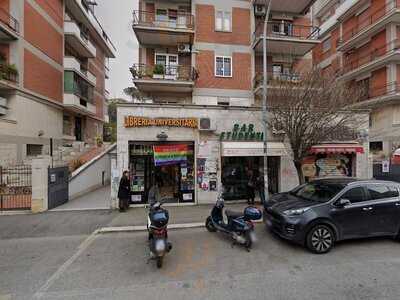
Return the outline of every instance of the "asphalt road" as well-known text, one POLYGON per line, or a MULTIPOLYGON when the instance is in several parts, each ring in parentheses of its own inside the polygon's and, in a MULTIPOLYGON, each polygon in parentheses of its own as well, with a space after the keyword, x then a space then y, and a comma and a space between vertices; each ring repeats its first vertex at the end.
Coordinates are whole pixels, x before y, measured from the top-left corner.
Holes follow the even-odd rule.
POLYGON ((237 246, 232 248, 229 239, 217 234, 209 233, 202 228, 170 231, 170 238, 174 247, 166 259, 162 269, 158 270, 153 262, 147 263, 146 232, 91 235, 85 233, 89 228, 78 230, 76 236, 70 231, 49 236, 39 235, 33 232, 34 236, 11 237, 0 239, 0 299, 152 299, 173 300, 182 299, 280 299, 284 300, 297 299, 400 299, 400 243, 387 239, 376 239, 341 243, 328 255, 312 255, 302 248, 283 241, 266 232, 261 224, 257 227, 258 242, 250 253, 237 246))

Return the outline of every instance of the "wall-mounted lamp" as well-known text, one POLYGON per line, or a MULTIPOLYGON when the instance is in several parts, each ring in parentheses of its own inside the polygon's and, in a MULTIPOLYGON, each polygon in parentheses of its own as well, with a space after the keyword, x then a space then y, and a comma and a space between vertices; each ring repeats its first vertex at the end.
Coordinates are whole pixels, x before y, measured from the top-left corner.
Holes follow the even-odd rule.
POLYGON ((166 141, 168 139, 168 135, 164 132, 162 131, 161 133, 157 134, 157 139, 161 141, 166 141))

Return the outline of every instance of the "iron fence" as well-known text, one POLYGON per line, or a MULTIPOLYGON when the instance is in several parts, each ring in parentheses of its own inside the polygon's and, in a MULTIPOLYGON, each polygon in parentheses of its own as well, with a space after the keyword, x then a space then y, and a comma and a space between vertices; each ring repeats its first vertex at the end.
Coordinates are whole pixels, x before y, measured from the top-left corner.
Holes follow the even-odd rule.
POLYGON ((4 167, 0 166, 0 211, 7 210, 25 210, 31 208, 32 196, 32 171, 31 166, 27 165, 20 165, 16 166, 10 166, 4 167))

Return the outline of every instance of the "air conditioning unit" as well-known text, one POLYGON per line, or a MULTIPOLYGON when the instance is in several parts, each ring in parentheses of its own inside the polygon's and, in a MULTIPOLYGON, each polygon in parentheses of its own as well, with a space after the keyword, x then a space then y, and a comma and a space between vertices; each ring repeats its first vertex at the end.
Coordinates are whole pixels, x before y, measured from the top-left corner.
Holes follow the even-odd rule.
POLYGON ((255 16, 265 16, 266 13, 266 9, 265 5, 255 5, 255 16))
POLYGON ((7 99, 2 97, 0 97, 0 115, 6 115, 8 107, 7 106, 7 99))
POLYGON ((189 44, 179 44, 178 47, 178 52, 181 53, 189 53, 191 52, 191 48, 189 44))
POLYGON ((200 118, 199 123, 199 130, 202 131, 215 131, 216 129, 216 125, 214 121, 209 118, 200 118))

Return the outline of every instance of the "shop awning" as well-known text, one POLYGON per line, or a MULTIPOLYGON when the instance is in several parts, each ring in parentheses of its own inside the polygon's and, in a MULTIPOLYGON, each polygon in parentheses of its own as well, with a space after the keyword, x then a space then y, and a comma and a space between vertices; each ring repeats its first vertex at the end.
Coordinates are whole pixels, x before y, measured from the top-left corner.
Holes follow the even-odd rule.
POLYGON ((319 154, 324 153, 329 154, 340 153, 344 154, 349 153, 349 154, 354 153, 358 153, 363 154, 364 152, 364 147, 357 144, 324 144, 322 145, 316 145, 311 147, 310 152, 310 153, 315 154, 319 154))
MULTIPOLYGON (((260 156, 264 156, 264 142, 254 142, 248 141, 250 142, 222 142, 222 156, 227 157, 233 157, 260 156)), ((267 142, 267 152, 268 156, 282 156, 287 154, 286 149, 283 143, 275 142, 267 142)))

